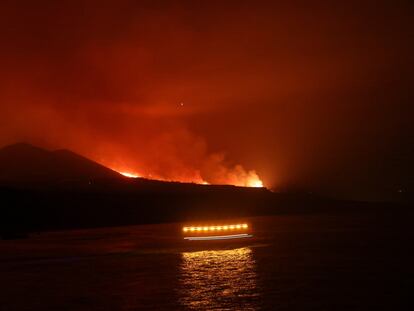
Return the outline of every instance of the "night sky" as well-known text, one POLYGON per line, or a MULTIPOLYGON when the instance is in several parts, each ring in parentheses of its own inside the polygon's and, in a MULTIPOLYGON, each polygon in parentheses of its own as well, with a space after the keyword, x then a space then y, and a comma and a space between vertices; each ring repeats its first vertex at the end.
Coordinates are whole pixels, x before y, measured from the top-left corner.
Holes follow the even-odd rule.
POLYGON ((48 148, 68 148, 117 170, 134 172, 142 176, 170 180, 236 184, 257 174, 267 186, 276 190, 299 189, 342 198, 380 200, 394 199, 412 191, 414 171, 413 80, 414 48, 413 5, 411 1, 310 1, 305 4, 294 1, 279 2, 241 1, 3 1, 0 6, 0 145, 24 141, 48 148))

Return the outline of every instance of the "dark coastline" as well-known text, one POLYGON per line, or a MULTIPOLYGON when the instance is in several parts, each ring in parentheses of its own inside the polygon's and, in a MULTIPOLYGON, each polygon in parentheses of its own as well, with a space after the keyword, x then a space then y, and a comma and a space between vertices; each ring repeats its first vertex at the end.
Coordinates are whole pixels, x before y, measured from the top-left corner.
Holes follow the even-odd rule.
POLYGON ((18 143, 0 149, 0 197, 1 203, 0 238, 21 238, 32 232, 86 228, 109 227, 130 225, 193 221, 272 215, 297 214, 368 212, 374 214, 381 210, 393 214, 403 214, 410 211, 410 199, 400 203, 383 203, 344 201, 323 197, 303 191, 276 193, 264 188, 253 188, 222 185, 203 185, 187 183, 167 182, 138 178, 127 178, 112 170, 73 152, 66 150, 49 151, 24 143, 18 143))
POLYGON ((190 184, 158 182, 140 179, 101 179, 103 180, 67 182, 56 184, 49 183, 32 185, 24 184, 0 187, 2 211, 0 235, 4 238, 23 237, 28 233, 44 231, 104 227, 199 220, 220 219, 272 215, 326 213, 375 213, 384 211, 393 214, 410 213, 409 204, 340 201, 303 194, 274 193, 264 188, 247 188, 227 186, 209 186, 190 184))

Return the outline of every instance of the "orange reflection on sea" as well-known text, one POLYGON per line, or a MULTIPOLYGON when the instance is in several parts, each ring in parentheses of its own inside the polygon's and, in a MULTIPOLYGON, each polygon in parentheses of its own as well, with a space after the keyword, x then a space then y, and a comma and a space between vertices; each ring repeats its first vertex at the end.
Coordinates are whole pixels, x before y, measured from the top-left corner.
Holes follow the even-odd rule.
POLYGON ((185 308, 193 310, 232 309, 239 305, 244 310, 255 310, 258 302, 257 277, 255 269, 255 262, 252 255, 252 249, 248 247, 226 250, 212 250, 193 252, 186 252, 182 253, 181 276, 179 293, 181 297, 180 302, 185 308))

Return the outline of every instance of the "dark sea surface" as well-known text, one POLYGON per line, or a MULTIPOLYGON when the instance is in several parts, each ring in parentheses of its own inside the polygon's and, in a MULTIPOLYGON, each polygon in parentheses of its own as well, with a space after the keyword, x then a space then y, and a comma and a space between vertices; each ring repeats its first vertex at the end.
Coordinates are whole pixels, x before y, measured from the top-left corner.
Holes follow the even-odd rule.
POLYGON ((388 212, 275 216, 248 219, 253 229, 254 238, 235 244, 206 245, 181 240, 181 224, 151 225, 41 233, 31 235, 29 239, 6 241, 0 241, 0 310, 152 310, 403 310, 403 299, 412 291, 413 280, 411 226, 411 216, 388 212))

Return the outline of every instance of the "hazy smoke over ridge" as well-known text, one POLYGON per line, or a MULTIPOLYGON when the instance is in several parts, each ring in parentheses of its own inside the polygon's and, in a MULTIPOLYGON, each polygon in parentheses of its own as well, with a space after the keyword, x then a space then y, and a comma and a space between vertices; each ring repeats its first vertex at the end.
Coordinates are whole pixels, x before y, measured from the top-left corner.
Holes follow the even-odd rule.
MULTIPOLYGON (((69 148, 101 163, 119 171, 133 172, 145 177, 169 180, 191 182, 204 182, 247 186, 249 180, 258 178, 254 171, 247 171, 240 165, 235 165, 225 159, 224 153, 219 152, 213 153, 209 152, 207 144, 204 139, 191 132, 186 126, 184 122, 176 118, 170 119, 169 113, 159 115, 140 111, 133 113, 126 111, 124 103, 114 106, 108 104, 108 109, 100 109, 94 104, 88 103, 63 111, 46 95, 28 93, 23 95, 16 91, 13 95, 12 104, 2 106, 2 115, 4 119, 2 134, 7 134, 6 139, 2 137, 3 144, 19 141, 27 141, 51 148, 69 148)), ((173 103, 171 109, 186 109, 179 103, 173 103)))
POLYGON ((5 6, 3 22, 7 39, 6 51, 3 55, 3 78, 1 114, 4 120, 0 139, 3 144, 23 140, 54 148, 69 148, 115 169, 138 172, 142 176, 172 180, 245 185, 247 177, 257 178, 255 171, 247 171, 240 165, 235 165, 226 161, 223 153, 209 153, 206 141, 189 130, 184 119, 198 111, 190 104, 184 103, 181 89, 183 68, 178 68, 160 48, 169 47, 167 53, 175 57, 183 51, 179 44, 187 40, 185 27, 178 17, 169 17, 150 6, 137 11, 135 16, 122 16, 130 4, 124 3, 114 10, 112 6, 99 8, 49 3, 45 8, 34 7, 5 6), (159 35, 163 37, 160 44, 155 40, 159 35), (173 30, 165 28, 168 24, 173 30))

